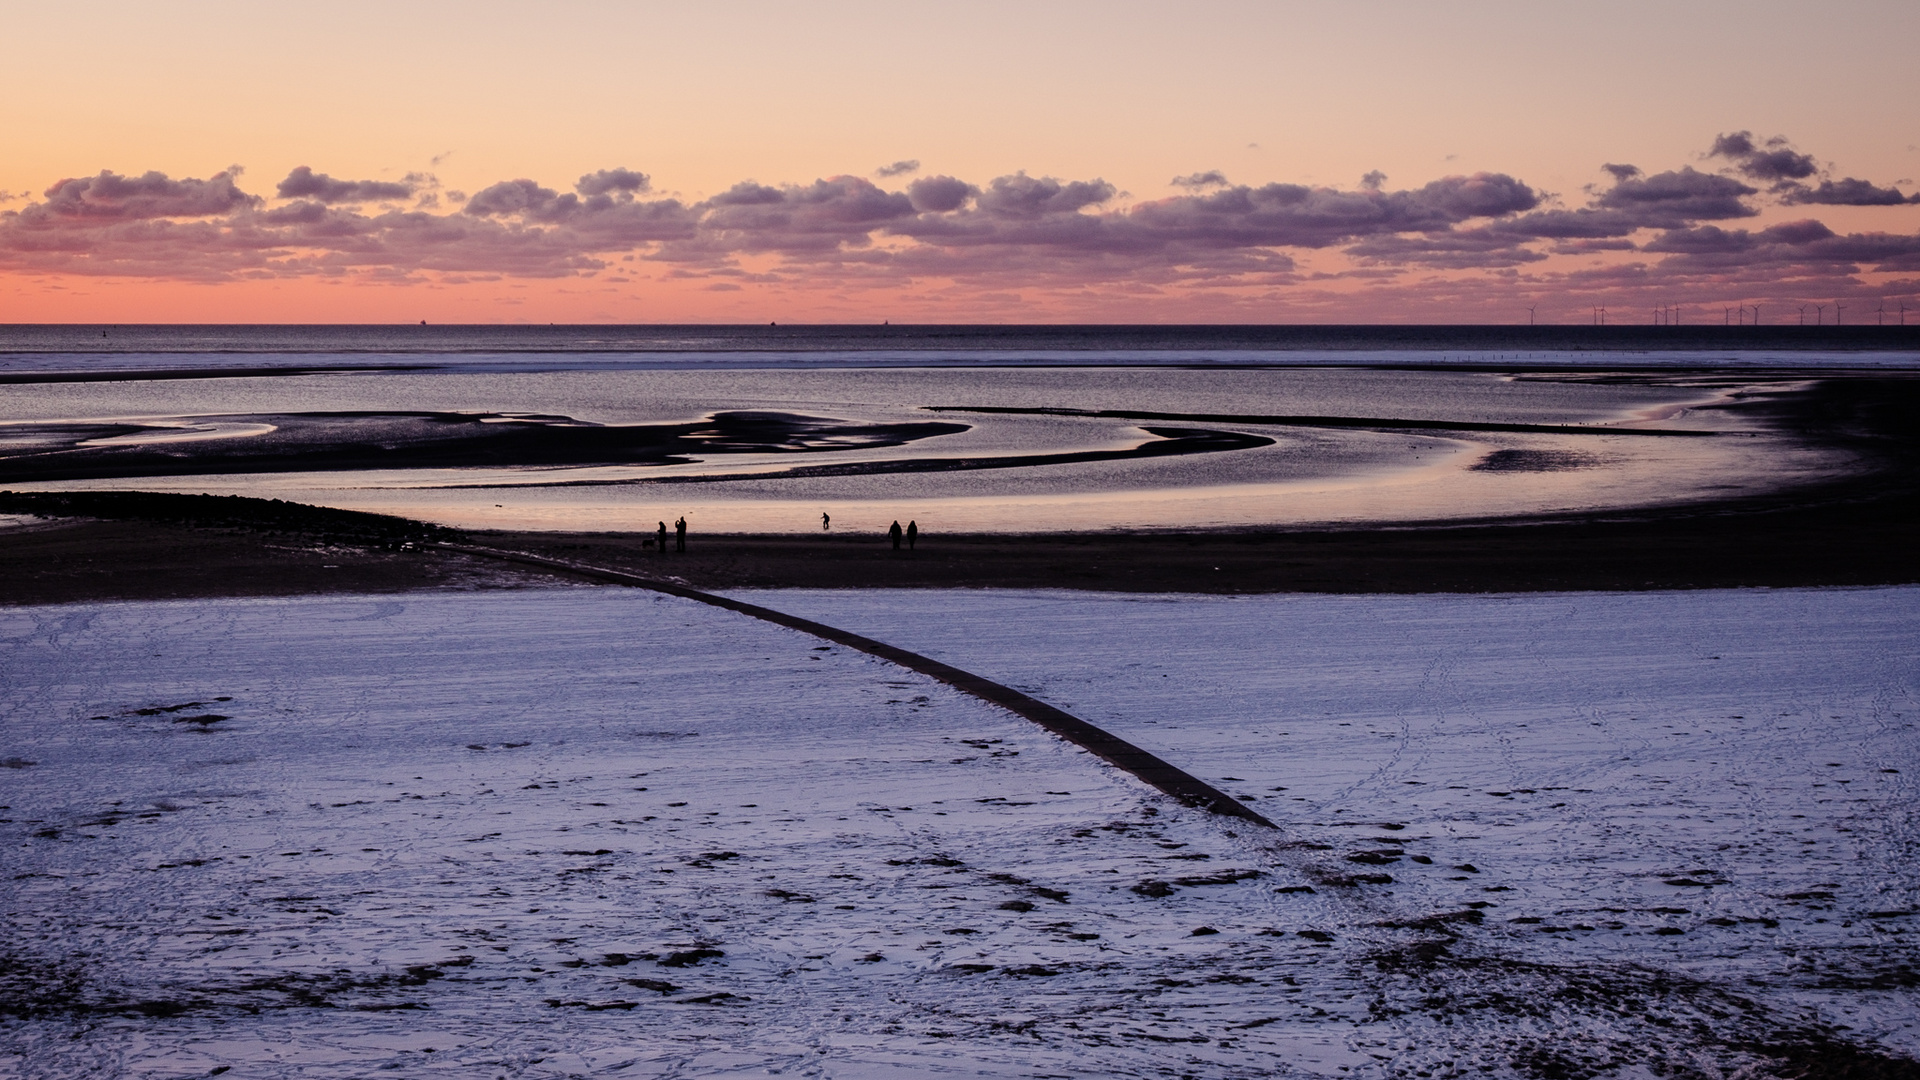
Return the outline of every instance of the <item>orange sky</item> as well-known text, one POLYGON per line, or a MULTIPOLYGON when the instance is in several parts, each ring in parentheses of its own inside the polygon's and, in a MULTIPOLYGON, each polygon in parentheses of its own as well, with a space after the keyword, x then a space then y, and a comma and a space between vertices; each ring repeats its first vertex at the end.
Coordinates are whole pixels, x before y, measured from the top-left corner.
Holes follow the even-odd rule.
MULTIPOLYGON (((1920 263, 1891 241, 1748 241, 1743 257, 1690 255, 1687 267, 1647 247, 1667 228, 1761 229, 1815 219, 1836 236, 1915 238, 1920 206, 1784 205, 1772 186, 1745 175, 1751 216, 1662 220, 1627 235, 1633 246, 1599 251, 1533 238, 1524 260, 1355 255, 1353 237, 1235 248, 1266 260, 1258 269, 1222 256, 1063 246, 1036 233, 952 258, 851 266, 780 237, 701 241, 710 255, 664 257, 657 243, 604 250, 578 240, 582 271, 556 278, 506 265, 447 273, 429 252, 289 272, 290 249, 253 270, 169 271, 176 247, 106 266, 98 233, 57 233, 83 260, 48 257, 49 232, 23 231, 20 217, 60 180, 111 174, 204 180, 235 164, 253 215, 290 205, 274 189, 297 166, 349 181, 415 181, 451 221, 473 224, 458 198, 519 177, 565 196, 581 176, 621 167, 650 176, 640 199, 696 207, 748 179, 775 189, 849 175, 898 195, 916 178, 948 175, 985 192, 998 176, 1108 182, 1112 196, 1067 212, 1123 224, 1138 206, 1222 190, 1174 188, 1170 179, 1217 170, 1230 185, 1290 184, 1353 193, 1376 170, 1387 194, 1479 172, 1512 177, 1538 196, 1537 210, 1584 208, 1613 181, 1601 164, 1738 173, 1741 161, 1703 156, 1721 133, 1785 136, 1821 168, 1796 183, 1855 178, 1911 195, 1920 172, 1920 7, 1907 2, 1551 5, 1517 3, 907 4, 337 4, 321 9, 227 3, 155 5, 105 1, 9 12, 10 60, 0 71, 4 116, 0 218, 0 321, 1039 321, 1514 321, 1527 305, 1570 319, 1599 302, 1621 306, 1915 296, 1920 263), (908 159, 919 168, 886 178, 875 170, 908 159)), ((938 242, 896 216, 838 250, 900 252, 938 242)), ((1441 223, 1455 230, 1483 228, 1498 214, 1441 223)), ((493 217, 510 230, 545 228, 529 218, 493 217)))

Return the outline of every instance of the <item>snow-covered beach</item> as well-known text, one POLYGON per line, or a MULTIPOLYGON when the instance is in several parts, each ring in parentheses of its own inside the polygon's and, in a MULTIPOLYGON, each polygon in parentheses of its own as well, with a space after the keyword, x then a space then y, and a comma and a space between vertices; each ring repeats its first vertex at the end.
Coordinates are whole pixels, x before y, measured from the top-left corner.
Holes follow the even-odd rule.
POLYGON ((66 605, 0 610, 6 1019, 0 1033, 16 1075, 452 1076, 1438 1075, 1715 1075, 1812 1055, 1920 1051, 1914 1020, 1920 588, 1502 596, 1150 598, 1053 592, 760 592, 753 601, 882 639, 1034 693, 1235 793, 1281 825, 1277 835, 1181 807, 1017 718, 886 663, 689 601, 630 590, 568 590, 66 605))

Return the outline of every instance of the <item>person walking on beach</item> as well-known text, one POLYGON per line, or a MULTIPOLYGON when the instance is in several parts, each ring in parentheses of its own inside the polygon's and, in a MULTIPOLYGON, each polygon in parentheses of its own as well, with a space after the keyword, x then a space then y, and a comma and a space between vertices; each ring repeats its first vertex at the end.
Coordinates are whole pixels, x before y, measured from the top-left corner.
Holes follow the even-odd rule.
POLYGON ((822 520, 822 526, 823 532, 830 530, 830 515, 824 511, 821 516, 822 520))
POLYGON ((905 534, 909 551, 915 547, 918 531, 916 521, 910 520, 906 528, 905 534))
POLYGON ((684 553, 686 549, 686 542, 687 524, 685 519, 682 515, 675 523, 676 542, 675 549, 677 553, 684 553))
POLYGON ((888 532, 894 550, 898 550, 901 546, 902 534, 902 528, 896 519, 891 525, 888 532))
POLYGON ((664 554, 667 549, 667 524, 663 521, 658 522, 657 539, 657 549, 660 554, 664 554))

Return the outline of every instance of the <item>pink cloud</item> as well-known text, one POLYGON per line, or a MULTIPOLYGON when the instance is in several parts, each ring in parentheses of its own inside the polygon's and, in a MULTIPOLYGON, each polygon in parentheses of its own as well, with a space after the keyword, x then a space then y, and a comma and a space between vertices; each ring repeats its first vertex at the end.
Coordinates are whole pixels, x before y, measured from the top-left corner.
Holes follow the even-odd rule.
POLYGON ((567 192, 521 177, 438 202, 433 177, 411 175, 400 181, 340 180, 302 165, 266 199, 240 189, 236 167, 202 179, 113 173, 61 180, 24 208, 0 212, 0 270, 192 282, 314 278, 463 282, 572 277, 655 265, 661 276, 717 285, 828 290, 938 290, 944 301, 1029 289, 1066 297, 1142 297, 1196 305, 1207 294, 1232 307, 1266 295, 1309 295, 1308 283, 1460 296, 1475 290, 1658 290, 1751 287, 1840 290, 1861 287, 1863 275, 1920 270, 1920 236, 1887 231, 1840 234, 1814 218, 1752 230, 1723 227, 1777 204, 1908 205, 1900 191, 1849 178, 1835 181, 1782 141, 1758 142, 1741 132, 1716 141, 1712 154, 1729 161, 1725 174, 1687 167, 1650 174, 1633 165, 1604 165, 1612 182, 1589 192, 1585 205, 1564 208, 1521 179, 1494 171, 1452 176, 1400 190, 1373 172, 1352 188, 1284 183, 1234 184, 1216 170, 1176 178, 1177 195, 1129 203, 1109 182, 1011 174, 976 183, 945 175, 919 176, 896 191, 852 174, 781 186, 745 181, 697 204, 653 195, 649 175, 620 167, 583 175, 567 192), (392 204, 419 195, 410 210, 392 204))
POLYGON ((150 171, 139 177, 124 176, 105 170, 93 177, 63 179, 45 190, 45 201, 29 208, 59 218, 79 218, 97 220, 139 220, 144 219, 217 216, 257 206, 262 200, 239 191, 235 184, 239 168, 231 168, 204 180, 191 179, 173 180, 161 173, 150 171))
POLYGON ((360 181, 341 181, 324 174, 316 174, 307 166, 299 166, 277 185, 276 192, 282 198, 310 199, 324 204, 398 200, 411 197, 420 185, 420 180, 411 176, 404 182, 360 181))

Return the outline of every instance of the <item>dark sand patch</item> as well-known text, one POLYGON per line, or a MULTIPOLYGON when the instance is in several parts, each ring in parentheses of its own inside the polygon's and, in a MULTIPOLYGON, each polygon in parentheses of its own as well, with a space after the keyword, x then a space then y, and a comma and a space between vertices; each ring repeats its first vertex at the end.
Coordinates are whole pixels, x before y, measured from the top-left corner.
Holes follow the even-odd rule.
POLYGON ((658 465, 686 463, 695 456, 740 453, 817 453, 900 446, 916 440, 965 431, 968 425, 946 422, 868 424, 775 412, 727 411, 690 423, 606 425, 551 415, 443 412, 359 411, 242 414, 149 419, 0 424, 0 433, 21 448, 0 456, 0 483, 226 474, 505 466, 658 465), (243 437, 210 437, 230 429, 244 429, 243 437))
POLYGON ((1920 565, 1904 554, 1920 545, 1920 506, 1907 500, 1900 505, 1834 506, 1768 513, 1677 515, 1634 521, 1595 520, 1449 528, 1370 529, 1249 533, 927 536, 911 551, 892 551, 884 537, 693 536, 687 553, 661 555, 622 535, 475 534, 488 544, 674 578, 699 588, 1067 588, 1131 592, 1263 593, 1268 592, 1377 593, 1619 590, 1766 586, 1777 587, 1896 584, 1920 581, 1920 565))
POLYGON ((1470 468, 1474 471, 1499 472, 1553 472, 1596 467, 1602 460, 1592 455, 1569 451, 1517 449, 1502 449, 1491 452, 1470 468))
POLYGON ((513 568, 443 553, 383 549, 371 545, 330 542, 232 526, 200 526, 160 521, 59 518, 40 526, 0 531, 0 602, 9 605, 188 598, 308 595, 328 593, 390 593, 428 589, 468 589, 560 583, 560 579, 528 569, 513 568))
MULTIPOLYGON (((884 536, 690 536, 687 553, 660 553, 634 534, 474 533, 473 542, 674 581, 697 588, 1067 588, 1130 592, 1262 593, 1275 592, 1356 593, 1555 591, 1884 585, 1920 582, 1920 500, 1911 495, 1852 501, 1833 499, 1806 506, 1726 507, 1616 519, 1579 519, 1451 527, 1192 534, 922 535, 916 550, 894 551, 884 536)), ((0 604, 35 604, 106 600, 520 587, 575 581, 559 571, 495 563, 421 544, 385 546, 370 538, 339 538, 237 523, 73 517, 0 533, 0 604)))

